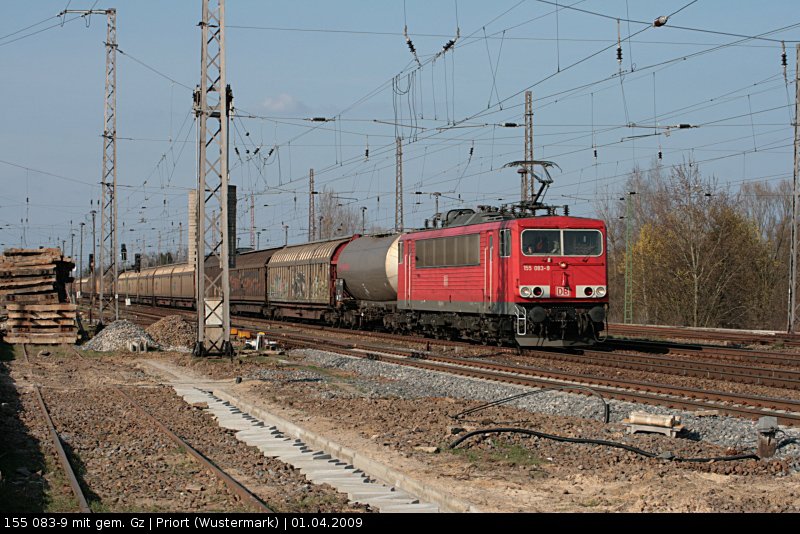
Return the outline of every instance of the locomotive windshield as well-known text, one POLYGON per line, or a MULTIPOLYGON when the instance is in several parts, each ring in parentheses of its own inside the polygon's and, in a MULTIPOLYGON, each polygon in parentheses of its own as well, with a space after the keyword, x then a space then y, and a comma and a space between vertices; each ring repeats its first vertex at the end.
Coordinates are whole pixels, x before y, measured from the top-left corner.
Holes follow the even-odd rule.
POLYGON ((522 250, 524 255, 560 255, 561 249, 561 234, 560 230, 524 230, 522 233, 522 250))
POLYGON ((564 230, 564 251, 565 255, 596 256, 601 254, 602 250, 602 241, 600 232, 596 230, 564 230))
POLYGON ((598 256, 602 254, 602 234, 597 230, 570 230, 531 229, 522 231, 522 253, 527 256, 546 255, 581 256, 598 256))

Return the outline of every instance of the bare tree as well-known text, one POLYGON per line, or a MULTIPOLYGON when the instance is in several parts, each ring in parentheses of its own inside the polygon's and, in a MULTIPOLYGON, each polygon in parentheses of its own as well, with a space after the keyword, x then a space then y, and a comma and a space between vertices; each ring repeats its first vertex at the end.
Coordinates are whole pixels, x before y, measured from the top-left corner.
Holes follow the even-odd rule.
MULTIPOLYGON (((765 232, 775 231, 768 216, 762 226, 748 215, 760 210, 771 214, 770 208, 755 205, 750 212, 742 209, 740 199, 719 186, 714 177, 703 177, 696 163, 689 161, 666 170, 656 163, 646 173, 635 167, 625 185, 625 193, 635 191, 635 220, 630 221, 633 259, 632 285, 633 289, 634 320, 638 322, 707 326, 766 326, 775 314, 769 303, 774 301, 769 285, 775 281, 771 271, 774 266, 773 247, 765 232)), ((624 219, 625 203, 618 201, 599 211, 609 226, 609 257, 612 304, 612 320, 617 320, 623 304, 625 265, 624 219)))
POLYGON ((758 324, 767 328, 778 329, 785 328, 789 272, 790 236, 790 227, 792 216, 791 198, 792 194, 792 185, 787 179, 774 185, 762 182, 746 183, 740 188, 738 201, 749 218, 753 220, 762 239, 766 241, 770 253, 763 266, 753 273, 752 288, 755 295, 759 297, 754 303, 752 310, 753 315, 758 324))
POLYGON ((318 239, 331 239, 337 237, 353 235, 361 230, 361 216, 357 209, 347 201, 333 191, 325 188, 318 197, 317 211, 319 219, 317 223, 318 239))

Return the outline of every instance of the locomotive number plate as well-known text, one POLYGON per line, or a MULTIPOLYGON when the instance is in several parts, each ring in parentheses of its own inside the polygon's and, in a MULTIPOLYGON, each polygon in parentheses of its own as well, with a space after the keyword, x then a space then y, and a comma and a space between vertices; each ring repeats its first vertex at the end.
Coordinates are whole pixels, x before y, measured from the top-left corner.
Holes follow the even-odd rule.
POLYGON ((557 297, 570 297, 571 295, 571 289, 568 287, 561 287, 557 286, 555 289, 555 293, 557 297))

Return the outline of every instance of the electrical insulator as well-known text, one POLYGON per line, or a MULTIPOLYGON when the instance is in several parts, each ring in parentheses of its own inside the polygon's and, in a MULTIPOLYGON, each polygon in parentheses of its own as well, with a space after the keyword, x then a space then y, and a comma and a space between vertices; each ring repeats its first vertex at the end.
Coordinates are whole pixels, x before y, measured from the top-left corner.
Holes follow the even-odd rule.
POLYGON ((781 56, 782 60, 781 59, 781 63, 783 67, 787 67, 787 55, 784 51, 781 56))
POLYGON ((470 158, 473 155, 474 151, 474 147, 471 147, 469 153, 470 158))
POLYGON ((127 258, 127 251, 126 246, 125 244, 121 244, 121 259, 123 263, 126 262, 127 258))
POLYGON ((233 109, 233 104, 234 98, 232 90, 230 84, 226 84, 226 100, 228 107, 229 111, 233 109))
POLYGON ((368 159, 369 157, 369 149, 367 149, 369 148, 365 149, 365 158, 368 159))
POLYGON ((658 155, 658 159, 661 160, 663 159, 663 155, 661 150, 659 150, 658 155))
POLYGON ((593 149, 594 158, 596 159, 598 157, 598 153, 597 149, 593 149))
POLYGON ((618 63, 622 63, 623 56, 622 55, 622 47, 620 46, 618 46, 616 50, 617 54, 617 59, 618 63))

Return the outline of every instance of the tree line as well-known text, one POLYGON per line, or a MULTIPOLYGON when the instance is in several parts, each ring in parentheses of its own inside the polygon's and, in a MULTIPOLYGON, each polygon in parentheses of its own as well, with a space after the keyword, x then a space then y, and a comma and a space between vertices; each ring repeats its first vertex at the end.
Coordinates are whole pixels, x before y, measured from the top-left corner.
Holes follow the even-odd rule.
POLYGON ((756 181, 742 184, 737 191, 720 185, 715 177, 703 175, 697 164, 691 161, 665 168, 656 160, 648 170, 634 167, 620 193, 598 202, 597 210, 608 226, 610 317, 611 322, 622 322, 625 299, 625 279, 626 263, 630 265, 632 317, 634 323, 707 327, 785 329, 787 318, 792 186, 787 180, 775 183, 756 181), (626 262, 626 232, 630 223, 630 262, 626 262))

